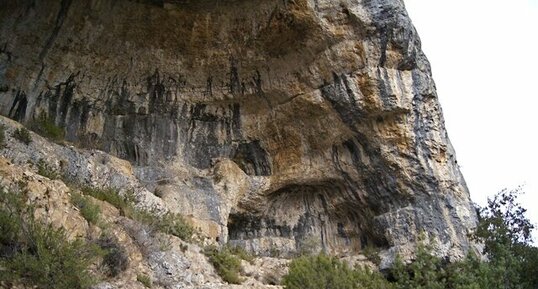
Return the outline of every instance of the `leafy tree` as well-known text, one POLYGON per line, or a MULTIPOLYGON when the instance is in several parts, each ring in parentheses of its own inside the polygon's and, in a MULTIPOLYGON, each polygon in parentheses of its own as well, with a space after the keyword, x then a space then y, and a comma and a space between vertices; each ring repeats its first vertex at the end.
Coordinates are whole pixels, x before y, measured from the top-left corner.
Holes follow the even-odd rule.
POLYGON ((434 255, 432 246, 423 241, 419 243, 416 256, 412 263, 407 265, 398 257, 389 273, 390 284, 380 273, 373 273, 360 268, 353 269, 334 258, 323 255, 315 256, 302 256, 291 263, 289 273, 283 278, 283 284, 288 288, 320 289, 324 288, 345 289, 380 289, 385 288, 406 289, 538 289, 538 248, 531 246, 531 233, 534 227, 525 215, 526 211, 516 200, 521 193, 521 188, 512 191, 504 190, 488 200, 488 205, 478 210, 480 218, 478 227, 472 237, 476 240, 484 244, 484 253, 489 259, 485 262, 471 251, 465 259, 451 263, 434 255))
POLYGON ((538 249, 531 246, 531 234, 534 226, 526 216, 525 214, 527 210, 517 201, 517 197, 523 193, 520 187, 514 190, 510 190, 504 189, 493 197, 488 199, 487 207, 479 208, 479 223, 473 237, 484 244, 484 253, 489 259, 490 278, 494 280, 500 287, 495 288, 513 289, 511 288, 538 288, 537 270, 538 264, 538 249))
POLYGON ((485 252, 491 257, 502 256, 503 247, 507 247, 514 250, 517 246, 529 244, 532 240, 531 233, 534 227, 530 221, 525 215, 527 210, 520 205, 517 201, 517 197, 522 194, 521 187, 513 190, 504 189, 492 198, 488 198, 488 202, 487 206, 483 208, 479 208, 479 215, 480 219, 474 237, 484 243, 485 247, 485 252))
POLYGON ((441 260, 440 258, 433 255, 431 246, 426 245, 423 242, 419 244, 415 260, 408 267, 403 263, 399 257, 397 257, 392 272, 396 280, 396 289, 441 289, 445 288, 444 279, 445 275, 441 260))

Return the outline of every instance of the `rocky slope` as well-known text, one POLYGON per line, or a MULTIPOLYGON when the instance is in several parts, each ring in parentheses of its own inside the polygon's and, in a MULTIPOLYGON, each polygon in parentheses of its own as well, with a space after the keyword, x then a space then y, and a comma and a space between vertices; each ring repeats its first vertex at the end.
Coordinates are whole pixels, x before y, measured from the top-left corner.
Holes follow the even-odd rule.
POLYGON ((419 38, 400 0, 284 0, 186 0, 182 1, 74 0, 6 0, 0 6, 0 113, 27 125, 45 117, 65 129, 65 140, 74 146, 106 152, 80 150, 67 146, 43 151, 36 142, 29 148, 15 147, 2 153, 14 163, 24 154, 40 154, 59 166, 61 158, 69 173, 95 185, 135 187, 141 202, 185 215, 190 222, 215 242, 237 244, 263 257, 276 253, 286 257, 307 247, 343 256, 357 255, 368 245, 381 249, 385 267, 397 252, 409 257, 421 231, 437 244, 437 254, 454 258, 462 257, 471 246, 466 236, 477 220, 446 132, 428 61, 421 50, 419 38))
MULTIPOLYGON (((109 203, 90 197, 91 201, 99 207, 99 221, 95 224, 86 220, 81 209, 76 206, 72 198, 74 194, 81 194, 80 185, 96 188, 102 188, 110 185, 121 188, 120 193, 133 192, 140 210, 151 211, 163 211, 167 209, 159 199, 142 187, 132 174, 132 168, 129 163, 98 151, 81 151, 73 147, 55 144, 35 134, 31 134, 32 141, 27 145, 12 137, 14 131, 23 126, 13 121, 0 116, 0 124, 4 129, 4 145, 0 150, 0 188, 26 194, 27 201, 34 206, 34 213, 37 218, 53 225, 53 227, 65 229, 69 238, 86 240, 95 244, 103 235, 116 241, 122 253, 113 256, 119 259, 123 253, 126 259, 124 268, 115 262, 116 269, 120 273, 116 276, 107 276, 101 264, 91 270, 97 275, 100 282, 92 288, 99 289, 129 288, 147 288, 136 279, 142 275, 152 280, 152 288, 281 288, 269 284, 277 282, 287 270, 288 260, 271 257, 260 257, 248 262, 242 260, 241 269, 243 281, 241 285, 231 285, 223 282, 204 254, 204 246, 212 244, 211 240, 199 236, 187 242, 174 236, 157 232, 154 228, 124 215, 120 210, 109 203)), ((11 284, 0 283, 0 288, 13 288, 11 284)))

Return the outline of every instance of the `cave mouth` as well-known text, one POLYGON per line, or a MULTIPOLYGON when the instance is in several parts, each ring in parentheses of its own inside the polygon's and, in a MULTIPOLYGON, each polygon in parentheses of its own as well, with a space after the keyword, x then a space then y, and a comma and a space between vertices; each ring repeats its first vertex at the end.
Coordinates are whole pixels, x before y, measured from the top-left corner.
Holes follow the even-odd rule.
POLYGON ((304 184, 291 184, 283 187, 267 195, 263 208, 259 213, 245 212, 230 214, 228 220, 228 231, 230 244, 241 246, 248 251, 255 252, 261 255, 274 256, 276 252, 280 256, 293 256, 299 253, 314 253, 323 252, 336 255, 353 255, 362 251, 367 247, 387 247, 389 242, 373 228, 373 213, 369 207, 358 199, 358 195, 349 190, 341 181, 334 181, 304 184))

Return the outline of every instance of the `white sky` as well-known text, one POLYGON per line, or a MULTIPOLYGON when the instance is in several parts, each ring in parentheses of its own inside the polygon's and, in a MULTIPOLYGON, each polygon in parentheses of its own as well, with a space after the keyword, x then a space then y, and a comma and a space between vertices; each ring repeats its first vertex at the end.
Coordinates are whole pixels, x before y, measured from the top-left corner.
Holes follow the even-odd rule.
MULTIPOLYGON (((456 151, 458 162, 468 185, 473 201, 484 206, 487 198, 504 188, 515 188, 521 184, 526 194, 519 199, 528 210, 528 215, 534 223, 538 224, 538 92, 538 0, 404 0, 407 10, 421 38, 423 50, 430 61, 449 136, 456 151)), ((534 230, 534 241, 538 244, 538 230, 534 230)))

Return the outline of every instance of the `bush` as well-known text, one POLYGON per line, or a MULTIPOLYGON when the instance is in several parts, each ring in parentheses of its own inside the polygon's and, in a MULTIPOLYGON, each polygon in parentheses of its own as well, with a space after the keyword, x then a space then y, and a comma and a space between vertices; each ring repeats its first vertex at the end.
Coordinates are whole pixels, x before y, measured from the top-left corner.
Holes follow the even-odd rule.
POLYGON ((442 267, 441 259, 433 255, 430 247, 423 244, 420 244, 417 251, 416 258, 409 266, 405 266, 398 256, 392 269, 392 273, 396 280, 395 288, 400 289, 442 289, 446 286, 444 281, 445 273, 442 267))
POLYGON ((0 193, 0 282, 12 286, 18 284, 43 288, 69 289, 74 288, 89 288, 95 281, 89 271, 90 266, 100 251, 94 246, 88 244, 82 240, 68 241, 65 230, 55 229, 50 225, 46 225, 33 218, 34 207, 26 205, 24 194, 8 192, 2 189, 0 193))
POLYGON ((243 281, 239 274, 241 267, 241 261, 238 257, 234 255, 225 247, 219 250, 216 246, 209 246, 204 249, 204 253, 208 258, 210 262, 214 267, 221 278, 226 282, 233 284, 239 284, 243 281))
POLYGON ((241 259, 247 261, 247 262, 251 262, 253 261, 255 257, 244 249, 242 247, 238 246, 227 245, 226 248, 229 252, 235 255, 241 259))
POLYGON ((452 286, 448 288, 461 289, 481 289, 486 288, 490 289, 500 288, 504 288, 504 285, 500 284, 497 279, 493 276, 496 270, 489 263, 481 261, 478 256, 471 252, 465 259, 454 263, 448 264, 445 269, 446 279, 447 286, 452 286))
POLYGON ((152 282, 150 277, 146 275, 142 274, 138 274, 137 277, 137 281, 141 283, 147 288, 152 288, 152 282))
POLYGON ((289 289, 323 289, 327 288, 342 289, 390 289, 394 287, 380 274, 364 268, 351 268, 345 263, 341 262, 335 258, 322 254, 315 256, 303 256, 293 260, 290 265, 288 274, 284 277, 282 282, 285 287, 289 289))
POLYGON ((176 236, 184 240, 188 240, 191 238, 194 231, 192 227, 187 223, 181 215, 169 212, 160 215, 156 212, 139 209, 134 206, 134 197, 132 193, 129 193, 122 197, 117 190, 111 188, 99 189, 100 188, 83 187, 82 189, 83 193, 91 196, 97 199, 108 202, 119 210, 121 215, 139 222, 148 226, 152 229, 168 234, 176 236))
POLYGON ((62 175, 56 171, 53 167, 48 164, 42 159, 40 159, 38 163, 36 165, 38 170, 37 173, 42 176, 46 177, 52 180, 59 179, 62 175))
POLYGON ((101 212, 100 207, 96 204, 93 203, 89 197, 80 194, 75 192, 71 193, 71 200, 72 204, 76 206, 80 211, 81 215, 91 224, 98 225, 99 223, 101 212))
POLYGON ((29 130, 23 127, 24 128, 19 128, 14 131, 13 133, 13 137, 23 143, 27 145, 28 145, 32 142, 32 138, 30 133, 29 130))
POLYGON ((186 240, 190 240, 193 234, 193 228, 188 224, 186 222, 182 216, 178 214, 168 212, 163 215, 157 218, 157 229, 162 232, 168 234, 173 235, 181 239, 186 240))
POLYGON ((97 245, 104 251, 104 255, 102 263, 102 267, 104 268, 107 275, 111 277, 115 277, 128 268, 129 262, 128 254, 127 253, 123 246, 120 245, 118 241, 114 236, 107 234, 103 234, 97 241, 97 245))
POLYGON ((65 132, 64 129, 56 125, 53 120, 47 117, 46 114, 42 114, 28 126, 37 133, 44 137, 56 142, 63 140, 65 136, 65 132))
POLYGON ((86 195, 91 196, 99 200, 104 201, 109 203, 118 209, 122 215, 130 214, 133 209, 132 204, 132 197, 130 196, 122 197, 116 189, 110 188, 104 188, 104 189, 89 187, 90 186, 85 186, 80 189, 86 195))

